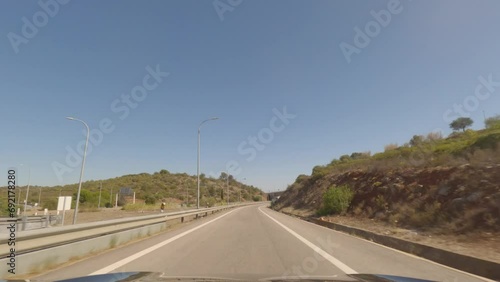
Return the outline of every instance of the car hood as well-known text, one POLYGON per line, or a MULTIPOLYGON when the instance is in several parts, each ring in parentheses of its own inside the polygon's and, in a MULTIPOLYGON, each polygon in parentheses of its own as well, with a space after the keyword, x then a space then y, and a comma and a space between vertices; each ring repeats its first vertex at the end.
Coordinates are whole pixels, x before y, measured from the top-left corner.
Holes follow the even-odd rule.
MULTIPOLYGON (((167 281, 202 281, 206 282, 219 281, 337 281, 346 282, 350 281, 373 282, 432 282, 429 280, 425 280, 406 277, 374 274, 349 274, 342 278, 336 277, 320 276, 298 277, 273 277, 258 279, 241 279, 214 277, 200 277, 196 276, 190 277, 186 276, 180 277, 169 276, 165 273, 149 272, 121 272, 117 273, 72 278, 58 281, 63 282, 120 282, 140 282, 167 281)), ((38 280, 25 280, 33 282, 38 280)), ((20 280, 7 280, 10 281, 22 281, 20 280)))

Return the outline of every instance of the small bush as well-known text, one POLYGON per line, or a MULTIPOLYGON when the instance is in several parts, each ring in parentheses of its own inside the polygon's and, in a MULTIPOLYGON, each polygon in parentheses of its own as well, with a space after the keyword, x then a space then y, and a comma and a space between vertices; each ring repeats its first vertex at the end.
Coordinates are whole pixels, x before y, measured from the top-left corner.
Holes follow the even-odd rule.
POLYGON ((50 198, 52 199, 48 199, 43 202, 43 208, 47 208, 49 210, 56 210, 58 201, 59 200, 55 199, 50 198))
POLYGON ((324 177, 327 173, 327 168, 326 168, 323 166, 316 166, 313 168, 312 175, 312 179, 315 180, 320 179, 318 178, 324 177))
POLYGON ((156 198, 154 196, 150 195, 146 195, 144 199, 145 203, 145 204, 150 205, 154 205, 156 202, 156 198))
POLYGON ((441 132, 431 132, 427 134, 426 141, 430 141, 431 142, 443 139, 442 134, 441 132))
POLYGON ((353 198, 354 194, 350 187, 346 185, 335 187, 330 187, 323 196, 323 205, 319 213, 323 215, 329 214, 333 214, 344 213, 346 212, 353 198))
POLYGON ((495 115, 497 116, 491 117, 485 120, 485 127, 489 129, 500 128, 500 115, 495 115))
POLYGON ((309 176, 302 174, 297 177, 295 182, 297 183, 301 183, 307 181, 309 178, 309 176))

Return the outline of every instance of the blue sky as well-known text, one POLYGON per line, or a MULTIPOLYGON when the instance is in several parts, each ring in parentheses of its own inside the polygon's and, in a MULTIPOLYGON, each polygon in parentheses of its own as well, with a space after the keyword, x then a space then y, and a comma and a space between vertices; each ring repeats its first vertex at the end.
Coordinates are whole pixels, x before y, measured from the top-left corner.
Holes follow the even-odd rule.
POLYGON ((65 120, 66 115, 84 119, 95 132, 103 122, 115 130, 104 134, 92 147, 88 155, 84 180, 103 179, 141 172, 151 173, 162 169, 196 175, 197 127, 202 120, 215 116, 221 119, 204 124, 202 131, 201 171, 207 174, 218 174, 230 165, 237 179, 268 191, 286 188, 300 174, 310 174, 313 166, 327 163, 343 154, 361 151, 379 152, 388 143, 404 144, 415 134, 425 134, 439 128, 446 135, 450 133, 448 118, 458 118, 453 105, 465 107, 464 113, 473 117, 475 130, 483 127, 483 111, 489 116, 500 113, 500 72, 499 1, 379 1, 267 1, 261 0, 179 1, 39 1, 47 5, 48 12, 36 1, 9 1, 0 2, 0 68, 1 118, 0 170, 18 166, 22 186, 27 183, 27 167, 31 167, 32 184, 45 185, 77 183, 81 166, 66 162, 67 147, 75 150, 85 137, 82 123, 65 120), (372 27, 368 45, 356 44, 356 26, 366 34, 366 26, 372 27), (342 42, 358 49, 348 61, 340 46, 342 42), (120 100, 123 95, 130 96, 133 91, 141 99, 127 103, 120 100), (285 109, 290 117, 285 122, 275 115, 285 109), (247 139, 257 135, 258 151, 247 139), (150 70, 166 73, 155 79, 150 70), (67 168, 67 172, 56 172, 53 166, 67 168), (480 81, 492 80, 488 88, 480 81), (149 90, 143 95, 144 79, 149 90), (377 24, 373 14, 382 15, 377 24))

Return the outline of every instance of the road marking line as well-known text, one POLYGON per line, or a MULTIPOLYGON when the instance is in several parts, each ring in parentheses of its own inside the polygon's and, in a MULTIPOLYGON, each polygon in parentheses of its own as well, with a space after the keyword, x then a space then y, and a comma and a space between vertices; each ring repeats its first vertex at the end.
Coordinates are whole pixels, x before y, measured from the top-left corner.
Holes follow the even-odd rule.
POLYGON ((260 207, 259 206, 259 211, 261 212, 276 223, 287 231, 316 252, 342 271, 347 274, 357 274, 357 272, 351 268, 323 250, 319 247, 309 241, 292 230, 273 218, 269 215, 263 211, 262 211, 260 207))
POLYGON ((137 253, 103 268, 89 274, 90 275, 96 275, 105 274, 110 272, 131 262, 170 243, 191 233, 205 226, 226 216, 239 209, 235 209, 227 213, 194 228, 177 235, 169 239, 157 244, 137 253))
POLYGON ((389 247, 369 240, 346 233, 317 224, 295 217, 272 210, 270 210, 280 215, 282 215, 299 222, 303 222, 312 225, 316 227, 322 228, 328 231, 334 232, 340 235, 347 237, 364 241, 378 246, 397 253, 419 260, 441 267, 445 268, 451 271, 457 272, 461 274, 466 275, 482 280, 486 282, 496 282, 496 281, 471 273, 467 272, 438 263, 431 260, 408 253, 395 249, 389 247))

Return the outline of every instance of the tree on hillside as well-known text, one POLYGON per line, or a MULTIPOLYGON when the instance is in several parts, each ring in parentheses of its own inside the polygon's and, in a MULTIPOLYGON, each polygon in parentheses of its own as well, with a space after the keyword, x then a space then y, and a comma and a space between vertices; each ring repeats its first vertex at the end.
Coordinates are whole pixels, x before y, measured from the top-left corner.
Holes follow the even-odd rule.
POLYGON ((473 120, 469 118, 465 117, 462 117, 458 118, 450 123, 450 128, 451 128, 456 131, 461 130, 465 132, 465 128, 469 127, 473 124, 473 120))
POLYGON ((417 146, 423 143, 424 141, 424 136, 420 135, 414 135, 410 141, 409 140, 409 144, 413 147, 417 146))
POLYGON ((219 180, 226 180, 227 178, 227 173, 223 172, 222 171, 219 177, 219 180))
POLYGON ((495 115, 497 116, 491 117, 485 120, 485 127, 489 129, 489 128, 493 128, 500 127, 500 115, 495 115))

